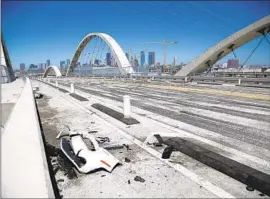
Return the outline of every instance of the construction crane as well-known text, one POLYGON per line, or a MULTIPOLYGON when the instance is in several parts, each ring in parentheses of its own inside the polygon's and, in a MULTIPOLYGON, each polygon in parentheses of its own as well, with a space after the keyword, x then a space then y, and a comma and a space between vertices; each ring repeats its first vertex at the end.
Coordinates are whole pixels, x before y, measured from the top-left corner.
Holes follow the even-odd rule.
POLYGON ((164 52, 164 63, 162 67, 162 72, 166 72, 167 70, 166 60, 167 52, 167 44, 176 44, 179 42, 175 41, 171 41, 163 40, 165 41, 157 42, 141 42, 145 44, 145 45, 150 44, 163 44, 164 52))

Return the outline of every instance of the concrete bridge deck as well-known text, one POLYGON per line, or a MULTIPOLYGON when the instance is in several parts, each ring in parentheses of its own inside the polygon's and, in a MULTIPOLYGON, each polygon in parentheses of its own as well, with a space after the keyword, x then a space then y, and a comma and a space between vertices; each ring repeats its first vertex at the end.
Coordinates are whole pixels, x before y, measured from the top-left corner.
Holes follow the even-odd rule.
MULTIPOLYGON (((270 139, 269 135, 270 107, 269 89, 260 88, 236 87, 217 85, 200 85, 184 84, 177 86, 164 83, 160 84, 138 83, 97 79, 67 78, 58 79, 59 87, 69 90, 70 83, 74 83, 76 92, 90 101, 80 101, 73 98, 68 93, 64 93, 40 82, 40 90, 46 97, 38 102, 38 107, 42 120, 46 141, 51 145, 57 148, 60 144, 55 139, 56 134, 67 124, 77 129, 82 129, 98 130, 97 136, 108 136, 112 141, 103 146, 127 143, 132 150, 128 152, 126 149, 111 151, 115 156, 123 162, 122 166, 117 168, 110 174, 103 171, 87 175, 77 174, 77 178, 69 179, 62 171, 58 171, 55 176, 62 197, 243 197, 247 198, 268 197, 255 190, 251 192, 247 191, 245 185, 179 152, 174 152, 170 162, 159 158, 164 148, 149 147, 142 144, 150 133, 156 132, 175 133, 183 137, 191 139, 195 142, 201 144, 211 150, 268 174, 270 174, 270 139), (132 117, 138 120, 140 124, 128 126, 103 113, 90 106, 94 103, 100 103, 115 110, 122 112, 122 95, 131 95, 132 117), (133 181, 136 175, 143 177, 146 181, 142 183, 133 181), (129 158, 131 162, 125 162, 125 157, 129 158)), ((52 156, 53 164, 60 164, 52 156)), ((52 86, 56 79, 51 79, 52 86)))

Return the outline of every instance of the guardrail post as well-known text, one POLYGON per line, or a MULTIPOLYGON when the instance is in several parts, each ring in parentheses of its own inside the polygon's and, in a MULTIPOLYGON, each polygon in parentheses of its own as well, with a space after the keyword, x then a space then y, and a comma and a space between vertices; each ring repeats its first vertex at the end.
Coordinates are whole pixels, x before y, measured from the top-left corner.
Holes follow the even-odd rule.
POLYGON ((75 91, 74 84, 72 82, 70 86, 70 91, 71 93, 75 93, 75 91))
POLYGON ((242 84, 241 83, 241 78, 239 78, 238 81, 238 85, 242 84))
POLYGON ((126 95, 123 96, 123 100, 124 106, 123 105, 124 116, 125 118, 129 118, 131 113, 130 98, 130 96, 126 95))
POLYGON ((58 81, 56 79, 55 84, 55 86, 58 87, 58 81))

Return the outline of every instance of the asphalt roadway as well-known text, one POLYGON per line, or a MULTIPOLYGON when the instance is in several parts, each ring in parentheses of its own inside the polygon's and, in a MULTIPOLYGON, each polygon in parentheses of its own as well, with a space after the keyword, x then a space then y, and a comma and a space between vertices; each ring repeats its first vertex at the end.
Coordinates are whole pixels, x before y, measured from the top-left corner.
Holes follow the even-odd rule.
MULTIPOLYGON (((157 84, 146 82, 140 82, 77 78, 58 79, 59 86, 69 91, 70 83, 74 83, 76 93, 88 99, 86 102, 77 102, 86 110, 90 109, 92 103, 100 103, 116 110, 121 111, 124 95, 130 95, 132 111, 142 124, 129 126, 121 124, 122 129, 135 138, 144 142, 149 133, 157 131, 169 133, 173 131, 178 133, 184 137, 194 138, 194 142, 199 143, 209 149, 230 158, 257 169, 270 175, 270 90, 263 88, 242 87, 215 85, 196 85, 188 84, 170 85, 169 83, 157 84)), ((186 170, 179 170, 173 181, 167 181, 167 176, 175 176, 174 171, 163 165, 159 168, 164 168, 164 180, 159 174, 152 171, 152 166, 162 163, 145 152, 147 150, 140 149, 131 144, 134 148, 132 155, 137 157, 132 166, 135 173, 141 173, 142 166, 146 180, 145 184, 136 184, 136 187, 126 187, 127 182, 116 181, 120 178, 131 178, 134 174, 130 171, 127 163, 121 168, 116 169, 109 177, 117 184, 108 190, 102 190, 107 181, 102 181, 98 174, 80 175, 78 180, 70 181, 66 179, 62 187, 64 197, 110 197, 118 191, 122 192, 120 197, 213 197, 212 193, 219 197, 228 197, 227 195, 208 187, 204 181, 197 181, 191 176, 186 176, 186 170), (83 181, 83 187, 90 186, 95 188, 88 192, 80 186, 83 181), (144 190, 144 186, 151 187, 151 191, 144 190), (154 185, 148 178, 155 178, 154 185), (169 187, 158 187, 159 183, 165 185, 169 187), (180 173, 192 180, 186 180, 180 173), (195 186, 193 180, 202 186, 195 186), (204 190, 211 190, 211 194, 204 190), (96 181, 101 184, 92 184, 96 181), (174 187, 175 182, 180 184, 174 187)), ((61 130, 60 126, 67 123, 78 128, 86 128, 89 121, 93 121, 92 114, 86 113, 65 99, 70 99, 69 94, 54 90, 50 87, 42 84, 41 91, 49 99, 44 106, 38 105, 45 134, 49 143, 57 147, 59 143, 55 141, 56 132, 52 135, 53 129, 61 130), (44 120, 49 121, 46 125, 44 120)), ((249 192, 245 189, 245 185, 236 181, 221 173, 204 165, 181 153, 176 153, 171 160, 176 162, 210 182, 236 197, 258 197, 258 192, 249 192)), ((111 137, 116 143, 122 142, 117 131, 101 121, 96 121, 95 126, 100 129, 100 133, 111 137)), ((119 127, 118 122, 113 117, 103 117, 110 123, 119 127)), ((113 154, 120 159, 129 155, 124 152, 113 154)), ((59 171, 55 178, 65 178, 59 171)), ((162 153, 163 148, 155 148, 155 150, 162 153)), ((51 79, 53 85, 55 80, 51 79)))
MULTIPOLYGON (((270 150, 270 90, 261 88, 237 87, 231 87, 207 85, 194 85, 184 86, 185 90, 181 91, 170 90, 170 87, 166 88, 150 87, 139 84, 134 84, 110 82, 97 83, 89 82, 79 82, 72 82, 80 89, 93 95, 121 102, 123 101, 123 95, 130 95, 132 105, 157 114, 185 123, 208 130, 221 134, 224 136, 240 140, 250 144, 270 150), (235 97, 221 92, 228 92, 232 91, 236 93, 243 93, 243 97, 235 97), (267 100, 262 100, 252 99, 252 95, 263 95, 267 100), (209 88, 217 92, 213 94, 207 94, 209 88), (249 125, 249 119, 251 119, 254 125, 249 125), (199 89, 194 91, 188 89, 199 89)), ((61 84, 70 86, 62 81, 61 84)))

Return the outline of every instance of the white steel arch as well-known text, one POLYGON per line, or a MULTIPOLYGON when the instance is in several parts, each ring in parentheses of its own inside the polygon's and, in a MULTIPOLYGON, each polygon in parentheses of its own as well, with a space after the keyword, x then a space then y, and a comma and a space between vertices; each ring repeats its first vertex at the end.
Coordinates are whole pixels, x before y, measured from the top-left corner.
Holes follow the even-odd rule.
POLYGON ((48 74, 50 70, 53 70, 55 73, 56 77, 61 77, 62 75, 58 67, 53 65, 48 67, 47 67, 43 75, 43 78, 47 77, 48 74))
POLYGON ((116 56, 116 61, 122 76, 128 74, 133 73, 133 69, 127 58, 125 54, 119 45, 110 35, 103 33, 90 33, 82 39, 82 40, 79 44, 73 57, 70 65, 68 68, 66 75, 67 76, 72 72, 76 66, 76 62, 77 63, 82 51, 89 42, 95 37, 99 37, 107 43, 107 44, 116 56))
POLYGON ((177 76, 187 76, 193 73, 199 73, 204 71, 208 68, 214 64, 219 60, 228 54, 232 52, 232 48, 234 50, 248 42, 263 34, 266 34, 270 32, 270 15, 267 16, 255 22, 233 34, 211 47, 206 51, 202 54, 194 59, 178 72, 174 75, 177 76))

